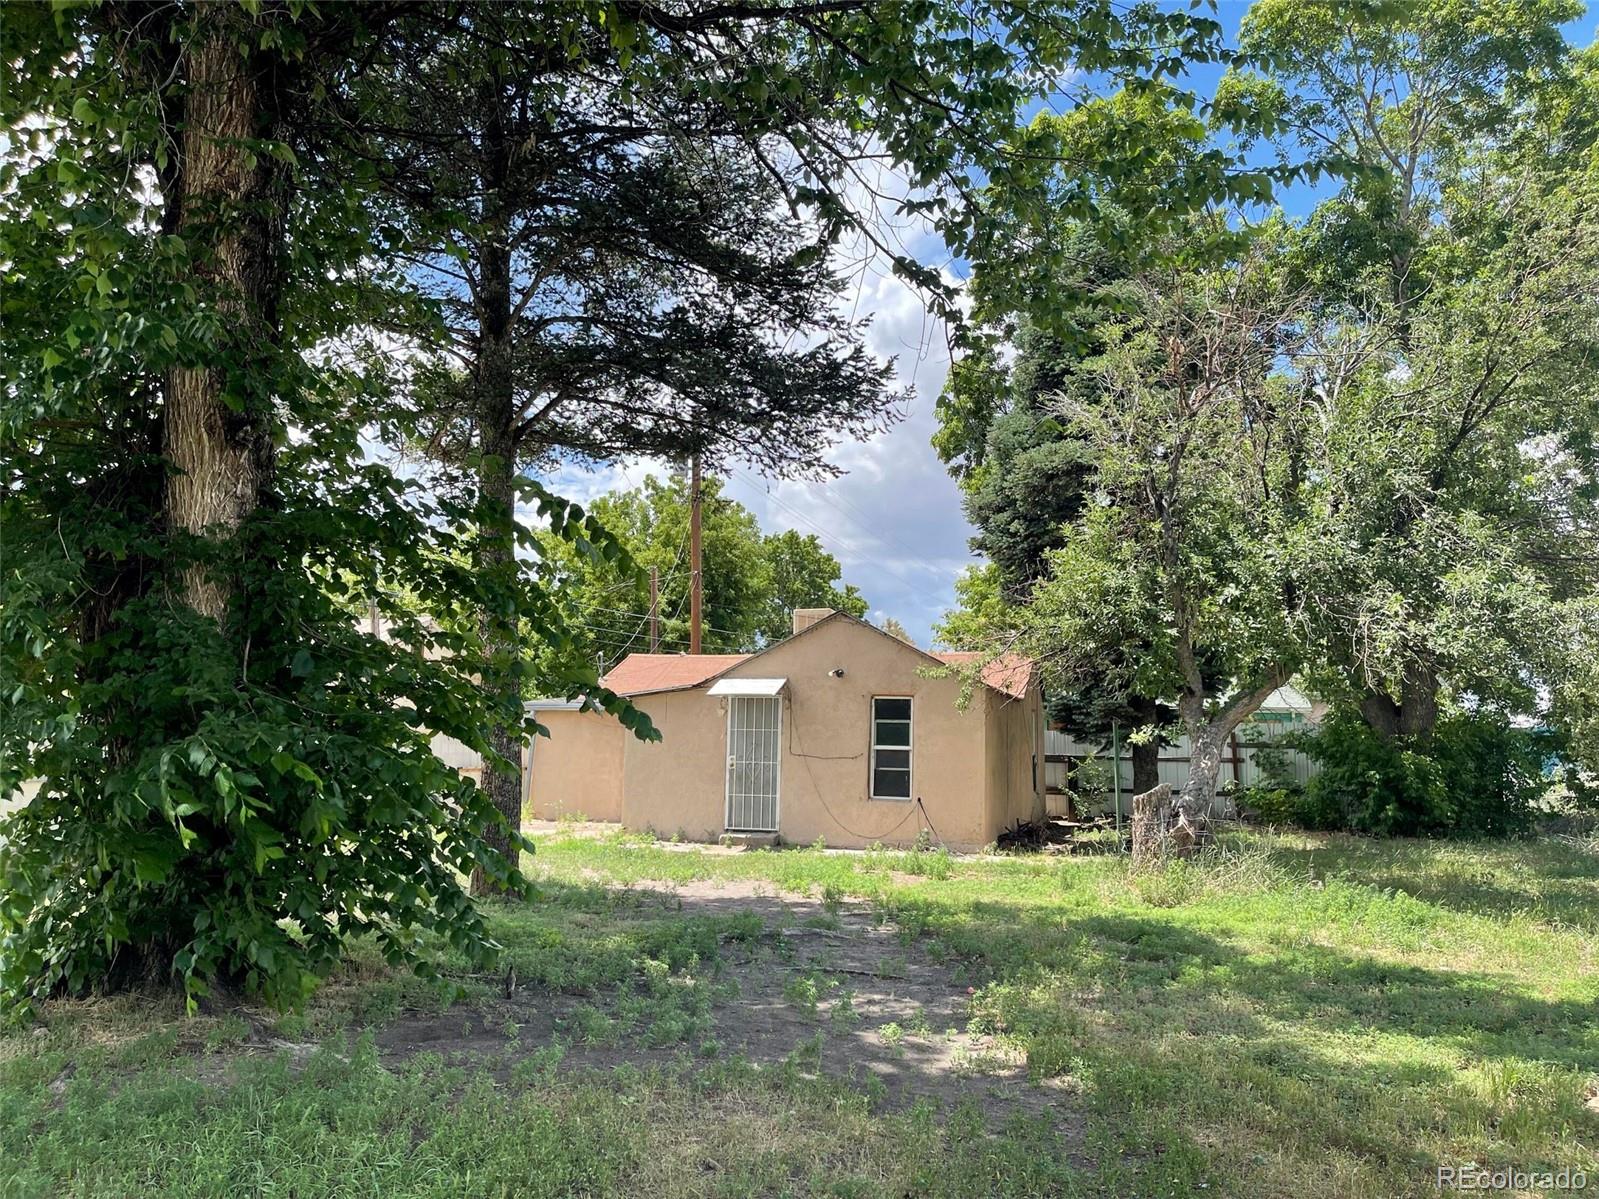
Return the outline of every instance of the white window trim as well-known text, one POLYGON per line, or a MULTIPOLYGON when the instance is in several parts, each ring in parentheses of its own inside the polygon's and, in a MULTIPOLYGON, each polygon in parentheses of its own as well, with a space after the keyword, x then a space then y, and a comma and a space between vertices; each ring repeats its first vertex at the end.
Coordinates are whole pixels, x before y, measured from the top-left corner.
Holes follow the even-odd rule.
POLYGON ((912 803, 915 797, 913 744, 914 740, 914 697, 907 695, 871 695, 869 703, 869 759, 868 798, 874 801, 912 803), (880 796, 875 794, 876 762, 879 747, 876 741, 877 728, 876 703, 880 700, 903 699, 910 705, 910 713, 905 722, 907 726, 907 743, 903 746, 886 746, 880 747, 896 751, 905 750, 907 757, 907 796, 880 796))

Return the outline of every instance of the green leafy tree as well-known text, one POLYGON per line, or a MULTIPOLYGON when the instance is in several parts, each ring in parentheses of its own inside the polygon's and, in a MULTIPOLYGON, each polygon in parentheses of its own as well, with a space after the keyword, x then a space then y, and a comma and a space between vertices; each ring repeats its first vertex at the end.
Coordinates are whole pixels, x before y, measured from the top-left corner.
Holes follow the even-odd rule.
MULTIPOLYGON (((1036 584, 1050 573, 1050 553, 1066 544, 1071 526, 1095 500, 1100 450, 1071 422, 1060 419, 1063 409, 1101 402, 1102 378, 1080 365, 1110 350, 1128 315, 1146 303, 1134 272, 1157 263, 1174 242, 1163 234, 1174 218, 1158 204, 1183 189, 1194 195, 1193 163, 1221 161, 1206 147, 1207 129, 1194 115, 1173 104, 1170 92, 1111 95, 1065 116, 1041 118, 1032 132, 1077 157, 1087 156, 1108 137, 1135 134, 1147 151, 1140 167, 1101 176, 1089 189, 1098 212, 1083 208, 1080 178, 1065 182, 1053 192, 1059 219, 1035 231, 1020 223, 1006 230, 1018 243, 996 262, 981 263, 973 281, 981 323, 955 364, 939 403, 935 447, 961 483, 966 514, 978 531, 971 546, 994 564, 971 594, 975 604, 945 619, 964 642, 998 648, 1013 640, 1022 615, 1005 609, 1030 604, 1036 584)), ((1157 784, 1160 729, 1177 718, 1168 694, 1137 692, 1138 666, 1153 650, 1137 625, 1126 625, 1117 644, 1096 640, 1097 670, 1051 670, 1055 657, 1041 648, 1051 717, 1081 739, 1109 742, 1118 728, 1129 735, 1134 787, 1142 792, 1157 784)), ((1221 222, 1190 222, 1182 231, 1190 259, 1223 250, 1234 239, 1221 222)))
MULTIPOLYGON (((648 476, 640 488, 601 495, 589 507, 589 516, 617 536, 637 570, 585 554, 553 534, 541 534, 572 626, 581 630, 575 641, 578 653, 608 669, 629 653, 649 649, 649 569, 658 578, 660 651, 686 652, 690 643, 689 480, 677 474, 664 481, 648 476)), ((867 604, 853 586, 839 583, 842 568, 815 538, 788 531, 764 537, 752 512, 722 494, 718 480, 704 477, 702 485, 703 652, 747 652, 789 635, 793 607, 828 607, 863 615, 867 604)))
MULTIPOLYGON (((347 938, 370 933, 390 960, 428 970, 425 933, 484 960, 496 949, 459 880, 476 871, 519 890, 514 838, 490 803, 431 753, 430 736, 443 732, 487 753, 489 728, 524 719, 486 702, 473 677, 487 657, 473 613, 492 606, 561 639, 560 613, 529 567, 489 578, 464 568, 479 510, 448 489, 431 494, 367 459, 358 433, 390 405, 392 382, 365 353, 329 354, 335 342, 360 348, 355 326, 380 323, 361 173, 319 136, 327 94, 376 55, 393 10, 350 6, 322 12, 174 4, 144 9, 16 9, 0 26, 11 75, 3 121, 14 139, 0 178, 8 348, 1 401, 0 794, 37 779, 34 795, 7 817, 0 847, 0 992, 7 1007, 142 976, 180 978, 192 1003, 218 980, 293 1005, 337 962, 347 938), (380 641, 356 625, 374 595, 393 637, 380 641), (386 599, 379 578, 424 609, 386 599)), ((553 532, 592 554, 620 558, 617 544, 555 496, 528 489, 553 532)), ((639 729, 649 728, 586 673, 549 680, 563 694, 589 694, 639 729)))
POLYGON ((1309 408, 1301 374, 1285 368, 1299 353, 1294 296, 1283 292, 1273 237, 1264 234, 1248 255, 1227 266, 1151 273, 1134 282, 1142 294, 1135 313, 1104 332, 1109 349, 1080 364, 1095 380, 1095 400, 1062 409, 1072 428, 1093 450, 1095 502, 1065 527, 1065 537, 1021 617, 1024 642, 1069 689, 1103 685, 1109 695, 1172 696, 1191 745, 1190 772, 1178 808, 1197 830, 1209 819, 1226 737, 1296 671, 1304 652, 1298 580, 1303 557, 1317 540, 1317 512, 1305 504, 1302 466, 1309 408))
POLYGON ((816 535, 786 530, 763 538, 762 550, 770 583, 769 595, 755 635, 761 643, 771 643, 791 635, 793 610, 804 608, 830 608, 859 618, 865 615, 868 604, 854 584, 841 583, 842 569, 837 559, 827 552, 816 535))
POLYGON ((1451 700, 1466 697, 1531 708, 1557 604, 1594 586, 1594 554, 1570 551, 1575 531, 1591 550, 1594 523, 1589 490, 1572 482, 1592 478, 1594 329, 1591 302, 1596 276, 1591 98, 1560 29, 1581 7, 1558 0, 1359 6, 1266 2, 1252 7, 1240 35, 1244 46, 1269 58, 1275 69, 1268 77, 1236 76, 1223 86, 1283 115, 1283 146, 1332 145, 1359 168, 1345 187, 1318 207, 1297 238, 1298 267, 1316 297, 1306 315, 1324 346, 1366 344, 1370 361, 1345 390, 1326 393, 1327 453, 1316 469, 1338 523, 1317 579, 1325 690, 1345 697, 1381 737, 1426 737, 1451 700))
POLYGON ((946 610, 933 627, 934 645, 956 651, 979 652, 986 648, 996 629, 1002 628, 1014 610, 1005 600, 1001 590, 998 569, 992 562, 968 565, 956 578, 954 586, 956 607, 946 610))
MULTIPOLYGON (((1381 737, 1426 738, 1442 710, 1462 702, 1523 711, 1558 693, 1567 713, 1582 712, 1579 676, 1567 622, 1595 585, 1592 352, 1592 92, 1586 59, 1572 60, 1558 27, 1572 12, 1562 4, 1354 6, 1260 3, 1245 22, 1243 45, 1263 62, 1263 75, 1228 77, 1211 113, 1242 115, 1246 140, 1269 133, 1288 154, 1318 153, 1349 180, 1303 227, 1269 229, 1283 303, 1274 305, 1299 350, 1275 372, 1277 388, 1315 409, 1316 437, 1281 429, 1296 506, 1281 513, 1282 530, 1316 528, 1320 549, 1300 554, 1281 591, 1315 687, 1355 705, 1381 737)), ((1058 431, 1049 421, 1023 417, 1007 373, 1033 353, 1038 329, 1059 337, 1066 362, 1102 359, 1100 326, 1112 328, 1141 303, 1117 285, 1097 289, 1082 246, 1115 245, 1129 272, 1147 278, 1165 254, 1199 269, 1234 255, 1251 230, 1203 222, 1172 251, 1161 221, 1139 217, 1144 205, 1126 176, 1089 175, 1057 188, 1072 203, 1086 190, 1136 219, 1119 229, 1096 226, 1067 206, 1056 229, 1005 221, 996 226, 1017 250, 1002 273, 981 262, 975 291, 994 342, 973 341, 946 394, 941 450, 960 474, 995 559, 1015 569, 1048 541, 1056 505, 1085 485, 1101 500, 1103 448, 1055 467, 1062 486, 1043 500, 1009 482, 1058 431)), ((1185 114, 1162 115, 1147 92, 1135 103, 1048 120, 1068 145, 1129 120, 1145 124, 1155 146, 1145 198, 1179 182, 1214 155, 1185 114)), ((1127 619, 1119 635, 1120 665, 1102 643, 1103 678, 1084 677, 1086 696, 1114 695, 1158 649, 1164 607, 1127 619)), ((1052 379, 1046 404, 1088 402, 1052 379)), ((1227 651, 1218 660, 1199 672, 1228 678, 1227 651)), ((1035 600, 1026 578, 1005 598, 1035 600)))

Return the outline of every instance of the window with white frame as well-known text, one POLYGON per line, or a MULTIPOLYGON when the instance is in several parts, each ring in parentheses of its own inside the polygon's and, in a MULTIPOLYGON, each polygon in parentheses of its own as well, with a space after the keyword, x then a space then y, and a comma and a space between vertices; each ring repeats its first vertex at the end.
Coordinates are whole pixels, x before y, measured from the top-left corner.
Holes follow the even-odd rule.
POLYGON ((872 698, 872 732, 870 762, 870 798, 907 801, 912 797, 911 778, 911 698, 882 696, 872 698))

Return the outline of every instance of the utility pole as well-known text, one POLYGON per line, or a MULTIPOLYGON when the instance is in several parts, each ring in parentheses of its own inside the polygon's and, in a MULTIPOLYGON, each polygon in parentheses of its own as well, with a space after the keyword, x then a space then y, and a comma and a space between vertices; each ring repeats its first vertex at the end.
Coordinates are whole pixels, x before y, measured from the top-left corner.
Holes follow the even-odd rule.
POLYGON ((649 652, 653 654, 658 653, 660 645, 659 612, 659 577, 658 568, 652 566, 650 572, 649 637, 649 652))
POLYGON ((691 457, 690 512, 691 567, 690 654, 702 653, 702 615, 703 597, 701 515, 701 478, 700 457, 697 450, 691 457))

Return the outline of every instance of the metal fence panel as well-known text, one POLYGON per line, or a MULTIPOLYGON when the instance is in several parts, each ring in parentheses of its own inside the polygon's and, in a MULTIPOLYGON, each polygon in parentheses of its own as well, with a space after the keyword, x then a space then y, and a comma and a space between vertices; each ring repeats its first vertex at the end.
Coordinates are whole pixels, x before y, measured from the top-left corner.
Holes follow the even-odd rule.
MULTIPOLYGON (((1253 787, 1266 781, 1267 773, 1259 758, 1261 751, 1279 753, 1284 766, 1301 785, 1316 772, 1316 766, 1302 750, 1278 748, 1284 735, 1309 727, 1300 719, 1265 719, 1245 722, 1230 741, 1222 762, 1220 784, 1253 787)), ((1107 807, 1115 794, 1109 746, 1080 741, 1061 731, 1050 729, 1045 734, 1046 767, 1045 786, 1052 791, 1065 791, 1072 771, 1088 760, 1102 775, 1107 807)), ((1161 748, 1158 763, 1158 780, 1180 789, 1187 781, 1189 773, 1189 738, 1180 736, 1161 748)), ((1119 765, 1123 812, 1130 812, 1133 782, 1131 758, 1123 745, 1119 765)))

